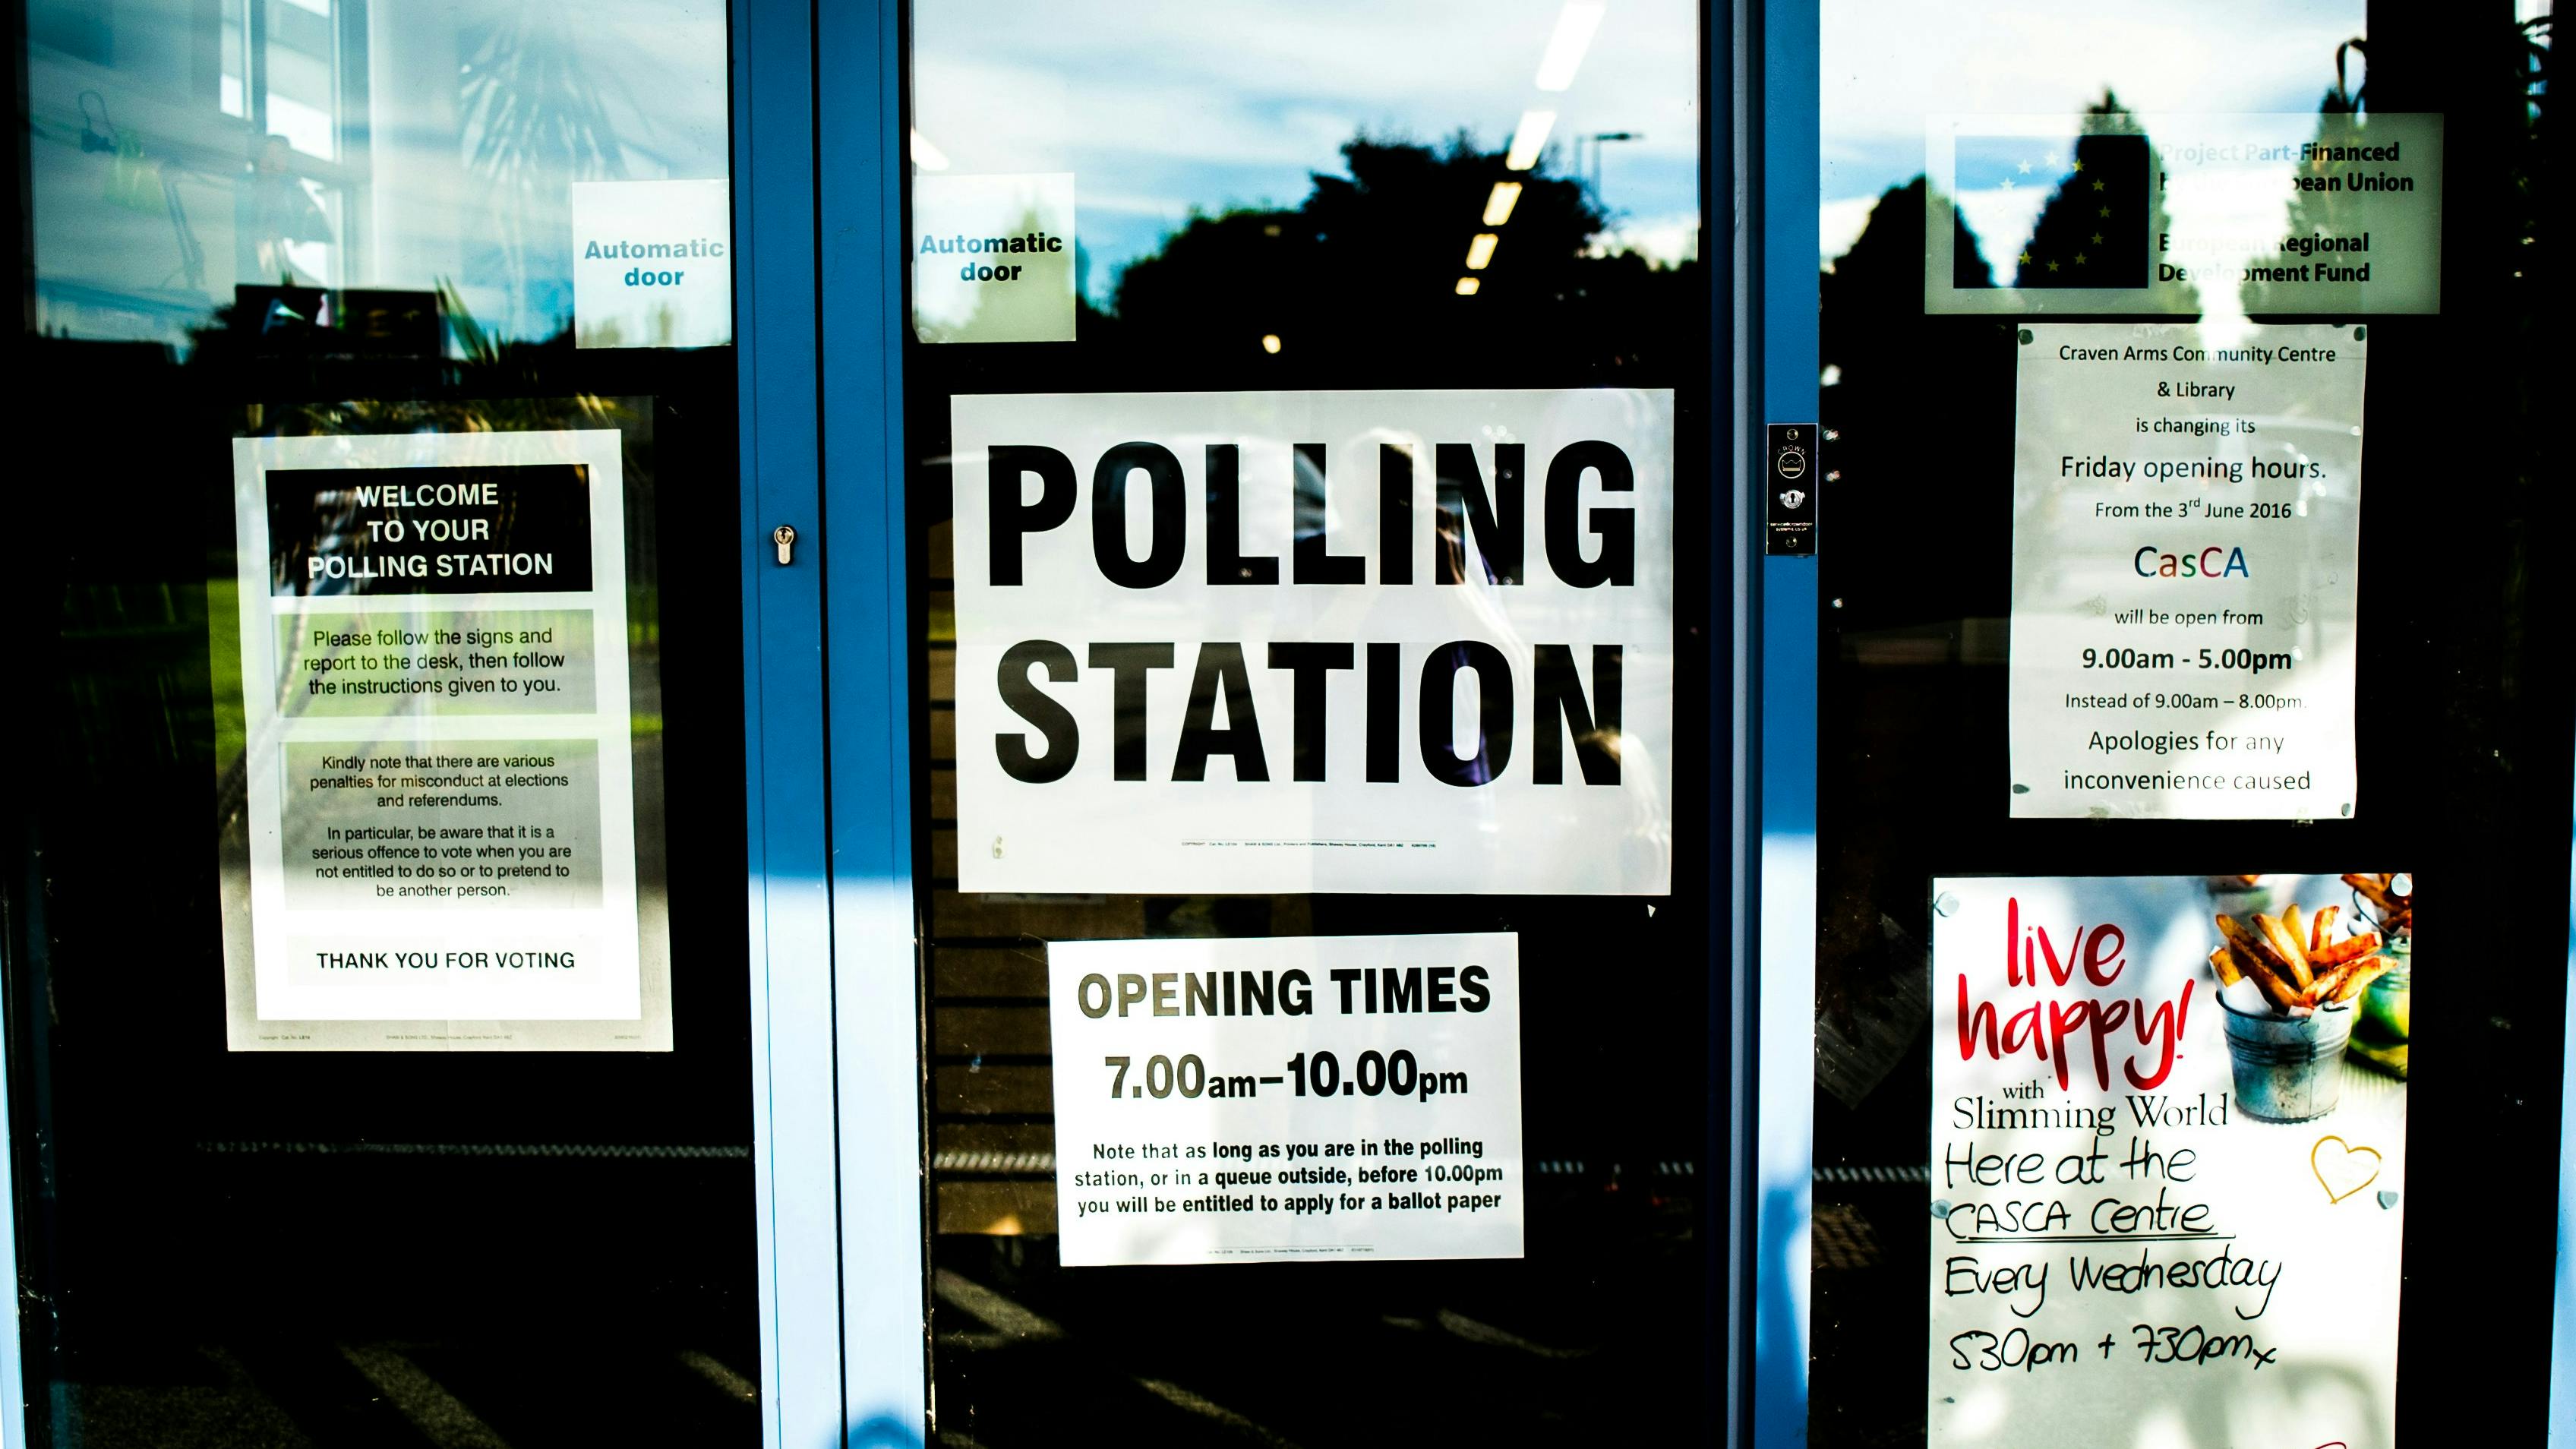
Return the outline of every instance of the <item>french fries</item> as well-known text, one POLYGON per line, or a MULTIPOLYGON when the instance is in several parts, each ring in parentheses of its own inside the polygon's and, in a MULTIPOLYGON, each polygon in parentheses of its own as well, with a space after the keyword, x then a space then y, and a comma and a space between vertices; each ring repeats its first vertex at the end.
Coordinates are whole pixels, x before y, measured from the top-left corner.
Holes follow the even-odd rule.
POLYGON ((2345 874, 2341 878, 2356 894, 2369 903, 2377 917, 2376 924, 2384 935, 2393 936, 2402 931, 2411 935, 2412 876, 2389 874, 2345 874))
POLYGON ((2383 939, 2378 934, 2366 932, 2342 942, 2324 948, 2311 957, 2311 966, 2334 967, 2357 958, 2364 958, 2377 951, 2383 939))
POLYGON ((2380 975, 2393 968, 2395 961, 2390 957, 2374 955, 2357 960, 2356 968, 2335 985, 2330 1001, 2336 1003, 2348 1002, 2356 999, 2369 984, 2380 975))
POLYGON ((2292 970, 2267 941, 2226 914, 2216 915, 2218 927, 2227 940, 2235 964, 2243 975, 2253 978, 2264 996, 2285 1011, 2304 1003, 2305 987, 2295 984, 2292 970))
POLYGON ((2319 978, 2315 989, 2316 1005, 2346 1002, 2356 999, 2369 982, 2392 967, 2393 961, 2389 958, 2376 955, 2361 955, 2344 962, 2319 978))
MULTIPOLYGON (((2299 981, 2298 973, 2262 925, 2273 924, 2268 917, 2257 915, 2258 926, 2249 927, 2222 913, 2216 917, 2220 931, 2239 953, 2241 963, 2250 963, 2248 974, 2256 975, 2259 983, 2265 976, 2276 978, 2294 996, 2304 992, 2306 983, 2299 981)), ((2267 986, 2266 994, 2272 994, 2267 986)))
POLYGON ((2329 936, 2340 908, 2325 906, 2309 917, 2294 903, 2279 918, 2256 912, 2249 925, 2221 912, 2214 919, 2224 942, 2208 956, 2211 967, 2223 988, 2250 977, 2266 1000, 2283 1012, 2299 1012, 2352 1001, 2395 962, 2378 954, 2384 935, 2398 919, 2411 919, 2411 895, 2396 895, 2387 876, 2344 876, 2359 895, 2381 908, 2380 931, 2365 931, 2338 942, 2329 936))
POLYGON ((2257 930, 2289 967, 2295 983, 2303 993, 2313 984, 2313 972, 2309 964, 2306 951, 2299 938, 2297 907, 2292 906, 2284 918, 2278 919, 2258 913, 2255 918, 2257 930))

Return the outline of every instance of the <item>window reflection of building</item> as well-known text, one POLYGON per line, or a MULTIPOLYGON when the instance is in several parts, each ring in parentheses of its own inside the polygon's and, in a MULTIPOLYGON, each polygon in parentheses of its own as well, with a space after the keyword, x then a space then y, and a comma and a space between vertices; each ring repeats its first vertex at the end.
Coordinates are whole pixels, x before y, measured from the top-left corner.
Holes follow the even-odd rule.
POLYGON ((161 341, 182 346, 243 283, 345 284, 345 213, 366 182, 363 117, 365 12, 348 0, 228 0, 207 4, 38 0, 29 10, 27 55, 39 325, 51 334, 161 341))
POLYGON ((333 234, 320 204, 293 169, 290 141, 283 135, 271 134, 254 142, 256 151, 244 197, 251 216, 244 233, 253 253, 248 272, 265 282, 274 278, 280 285, 323 286, 322 266, 309 271, 297 267, 297 252, 302 249, 310 262, 312 248, 329 245, 333 234))
POLYGON ((568 190, 573 180, 726 176, 724 14, 658 0, 611 9, 599 0, 533 9, 486 0, 378 4, 337 0, 30 0, 27 53, 37 321, 47 334, 162 342, 184 351, 236 301, 236 287, 448 289, 492 336, 541 342, 572 325, 568 190))

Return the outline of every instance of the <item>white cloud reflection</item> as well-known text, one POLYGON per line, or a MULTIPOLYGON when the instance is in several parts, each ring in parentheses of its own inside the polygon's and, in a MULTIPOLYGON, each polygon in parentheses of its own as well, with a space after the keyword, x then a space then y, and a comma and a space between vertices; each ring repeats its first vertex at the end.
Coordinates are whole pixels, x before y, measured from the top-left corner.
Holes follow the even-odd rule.
POLYGON ((1549 172, 1563 174, 1570 138, 1602 131, 1641 131, 1645 139, 1621 146, 1602 171, 1606 203, 1633 218, 1697 214, 1699 9, 1683 0, 1612 0, 1566 92, 1540 92, 1533 78, 1565 7, 1561 0, 1497 0, 1481 5, 1399 6, 1327 0, 1180 7, 1143 0, 1100 0, 1079 6, 957 0, 916 10, 913 75, 916 122, 961 172, 1074 171, 1092 297, 1105 301, 1119 265, 1151 252, 1196 209, 1299 204, 1314 172, 1341 173, 1340 147, 1358 133, 1436 143, 1465 128, 1487 149, 1500 149, 1526 110, 1557 110, 1549 172))
POLYGON ((2364 0, 2294 0, 2251 8, 2235 0, 2168 0, 2148 16, 2034 0, 1999 0, 1974 6, 1930 6, 1915 0, 1824 0, 1821 31, 1823 256, 1829 260, 1856 235, 1870 200, 1924 171, 1925 118, 1942 113, 2078 113, 2110 88, 2133 111, 2168 113, 2312 112, 2334 80, 2335 47, 2365 30, 2364 0))

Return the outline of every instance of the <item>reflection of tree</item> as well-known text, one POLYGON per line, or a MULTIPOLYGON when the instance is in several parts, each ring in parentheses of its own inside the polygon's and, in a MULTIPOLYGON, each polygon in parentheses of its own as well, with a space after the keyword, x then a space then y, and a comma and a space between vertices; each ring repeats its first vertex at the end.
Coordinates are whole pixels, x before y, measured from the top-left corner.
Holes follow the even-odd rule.
POLYGON ((1481 151, 1464 134, 1437 148, 1359 137, 1343 147, 1348 176, 1314 175, 1312 193, 1294 209, 1248 209, 1195 217, 1156 254, 1127 265, 1116 286, 1113 318, 1085 313, 1083 336, 1138 347, 1207 349, 1218 357, 1253 356, 1263 335, 1281 337, 1291 357, 1324 357, 1331 351, 1377 360, 1454 358, 1486 349, 1603 366, 1637 362, 1656 344, 1692 344, 1696 336, 1673 315, 1694 293, 1696 263, 1659 269, 1637 254, 1590 256, 1586 250, 1605 222, 1576 181, 1504 169, 1502 153, 1481 151), (1478 220, 1497 181, 1518 181, 1524 187, 1506 225, 1488 228, 1478 220), (1501 238, 1488 266, 1472 273, 1464 266, 1470 240, 1488 229, 1501 238), (1473 297, 1456 294, 1457 279, 1473 275, 1480 289, 1473 297))
POLYGON ((2161 196, 2162 160, 2150 142, 2144 145, 2142 162, 2129 160, 2140 153, 2133 138, 2144 138, 2132 115, 2107 88, 2102 100, 2085 108, 2091 121, 2075 145, 2075 157, 2084 167, 2073 172, 2044 206, 2022 251, 2017 287, 2155 284, 2158 311, 2198 312, 2197 290, 2188 284, 2153 283, 2156 239, 2173 231, 2161 196), (2102 282, 2082 275, 2081 268, 2100 269, 2106 261, 2115 263, 2135 257, 2139 281, 2102 282), (2143 194, 2149 214, 2141 231, 2133 213, 2122 212, 2143 194), (2137 258, 2140 245, 2148 252, 2137 258))
POLYGON ((456 357, 363 354, 351 351, 344 335, 325 327, 274 334, 263 329, 256 299, 241 299, 216 309, 212 326, 192 330, 186 367, 201 375, 240 378, 269 396, 332 399, 261 404, 255 411, 259 426, 289 436, 405 432, 545 431, 615 426, 635 420, 633 409, 619 399, 572 392, 558 379, 564 360, 575 355, 569 329, 537 342, 508 339, 477 320, 453 285, 442 279, 436 287, 441 327, 458 351, 456 357))
MULTIPOLYGON (((2329 192, 2300 189, 2290 195, 2284 235, 2289 236, 2345 236, 2359 230, 2351 225, 2362 206, 2352 193, 2339 190, 2329 192)), ((2345 50, 2361 51, 2366 43, 2357 39, 2337 49, 2337 84, 2321 99, 2319 124, 2314 139, 2322 147, 2362 145, 2359 124, 2360 92, 2345 89, 2345 50)), ((2301 293, 2314 297, 2313 288, 2302 284, 2245 280, 2240 287, 2241 303, 2246 314, 2316 310, 2314 304, 2300 305, 2301 293)), ((2363 163, 2350 160, 2313 160, 2300 164, 2300 173, 2312 178, 2345 177, 2363 163)), ((2278 252, 2250 263, 2254 269, 2292 268, 2308 264, 2313 260, 2278 252)), ((2347 258, 2329 255, 2328 260, 2341 261, 2347 258)))
MULTIPOLYGON (((1819 460, 1832 476, 1822 485, 1831 572, 1853 576, 1841 622, 1859 629, 1994 612, 1963 595, 1981 575, 1934 565, 1946 548, 2009 526, 2010 437, 1987 424, 1999 397, 2009 406, 2014 362, 2010 329, 1990 318, 1927 315, 1924 303, 1925 180, 1919 177, 1882 195, 1853 246, 1820 279, 1820 361, 1836 379, 1820 393, 1827 440, 1819 460), (1902 588, 1881 588, 1868 581, 1902 579, 1902 588), (1835 529, 1836 516, 1855 519, 1851 527, 1835 529)), ((1972 250, 1964 253, 1968 284, 1983 284, 1988 264, 1972 250)), ((1947 198, 1933 198, 1932 226, 1954 225, 1947 198)))
MULTIPOLYGON (((1816 1105, 1819 1148, 1847 1161, 1899 1160, 1921 1144, 1902 1130, 1928 1072, 1924 946, 1909 925, 1924 882, 1954 856, 1956 779, 2001 777, 2003 725, 1999 670, 1959 667, 1971 628, 1997 624, 2009 608, 2014 323, 1989 316, 1926 313, 1926 238, 1959 233, 1951 204, 1918 177, 1879 196, 1861 233, 1819 279, 1819 358, 1830 384, 1821 388, 1819 592, 1832 601, 1820 620, 1822 696, 1814 749, 1830 765, 1820 777, 1816 1105)), ((1863 1313, 1814 1369, 1820 1399, 1856 1406, 1817 1421, 1819 1443, 1906 1443, 1904 1425, 1867 1437, 1853 1431, 1877 1407, 1868 1390, 1875 1320, 1863 1313)), ((1991 261, 1961 237, 1951 280, 1959 287, 1991 286, 1991 261)))
MULTIPOLYGON (((1926 228, 1938 228, 1945 216, 1953 237, 1952 288, 1960 290, 1989 288, 1995 285, 1991 266, 1982 253, 1982 245, 1950 197, 1935 195, 1931 202, 1933 214, 1927 217, 1926 228)), ((1919 177, 1911 185, 1922 188, 1924 180, 1919 177)), ((1927 229, 1927 239, 1935 233, 1927 229)))
MULTIPOLYGON (((510 9, 500 18, 465 32, 460 99, 473 169, 487 180, 493 234, 498 240, 509 285, 523 290, 535 273, 530 255, 541 246, 560 243, 551 222, 571 180, 623 177, 624 156, 610 116, 603 77, 612 85, 627 68, 601 60, 593 30, 590 41, 557 8, 534 4, 510 9)), ((533 313, 547 311, 530 295, 515 299, 533 313)))

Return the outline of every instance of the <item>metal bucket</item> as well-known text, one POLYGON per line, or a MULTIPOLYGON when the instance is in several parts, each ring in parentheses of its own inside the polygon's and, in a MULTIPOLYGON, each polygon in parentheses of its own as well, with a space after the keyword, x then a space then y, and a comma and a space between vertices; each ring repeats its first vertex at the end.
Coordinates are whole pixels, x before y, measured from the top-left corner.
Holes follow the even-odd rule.
POLYGON ((2221 997, 2220 1002, 2239 1108, 2255 1119, 2279 1122, 2302 1122, 2330 1115, 2338 1103, 2344 1053, 2356 1016, 2350 1002, 2323 1007, 2304 1017, 2241 1012, 2221 997))

